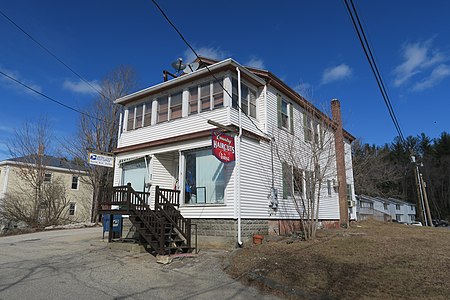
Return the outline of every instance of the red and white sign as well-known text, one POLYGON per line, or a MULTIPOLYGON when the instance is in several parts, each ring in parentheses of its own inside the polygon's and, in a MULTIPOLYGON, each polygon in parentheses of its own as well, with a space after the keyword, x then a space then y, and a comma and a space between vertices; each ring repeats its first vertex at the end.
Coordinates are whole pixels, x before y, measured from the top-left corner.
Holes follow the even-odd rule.
POLYGON ((235 148, 234 137, 232 137, 223 133, 218 130, 212 130, 212 152, 215 157, 221 161, 227 163, 235 161, 235 148))

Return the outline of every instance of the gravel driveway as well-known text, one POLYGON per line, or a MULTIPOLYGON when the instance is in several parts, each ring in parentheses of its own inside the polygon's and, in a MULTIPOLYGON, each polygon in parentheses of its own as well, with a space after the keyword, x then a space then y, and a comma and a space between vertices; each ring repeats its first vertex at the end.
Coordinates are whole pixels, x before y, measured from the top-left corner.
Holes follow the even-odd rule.
POLYGON ((88 228, 86 229, 60 230, 5 237, 0 238, 0 299, 165 299, 275 299, 271 296, 263 295, 256 290, 245 286, 235 281, 222 271, 222 261, 227 252, 220 250, 203 251, 196 257, 177 259, 169 265, 157 264, 155 258, 147 253, 135 255, 119 250, 112 250, 107 247, 107 242, 101 240, 102 228, 88 228))

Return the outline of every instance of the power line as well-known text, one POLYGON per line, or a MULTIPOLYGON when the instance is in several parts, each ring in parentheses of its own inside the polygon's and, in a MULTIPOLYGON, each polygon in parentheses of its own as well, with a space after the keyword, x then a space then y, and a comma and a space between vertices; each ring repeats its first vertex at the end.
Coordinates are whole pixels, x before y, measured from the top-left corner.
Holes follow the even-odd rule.
POLYGON ((107 123, 106 121, 101 119, 94 116, 92 116, 82 111, 70 106, 47 95, 33 88, 28 85, 9 75, 0 70, 0 74, 9 79, 39 95, 55 103, 68 109, 83 115, 90 118, 103 122, 107 123))
POLYGON ((103 97, 112 101, 112 99, 111 99, 105 95, 97 88, 88 81, 56 55, 30 34, 26 31, 13 20, 6 15, 2 10, 0 10, 0 14, 4 17, 24 34, 50 55, 51 56, 59 62, 69 70, 76 76, 81 80, 88 85, 100 95, 103 97))
MULTIPOLYGON (((151 0, 155 5, 166 20, 177 33, 184 42, 194 54, 198 59, 201 63, 203 62, 201 58, 194 49, 185 38, 183 35, 174 24, 163 10, 155 0, 151 0)), ((223 91, 225 91, 228 96, 232 99, 232 95, 225 89, 223 85, 217 78, 206 64, 205 63, 205 67, 212 76, 217 83, 219 84, 223 91)), ((239 108, 250 121, 258 131, 260 131, 263 135, 268 136, 267 133, 263 132, 254 122, 246 112, 242 110, 242 109, 237 102, 238 109, 239 108)))
POLYGON ((406 145, 405 139, 398 120, 393 107, 389 96, 378 68, 366 34, 365 33, 353 1, 354 0, 350 0, 351 6, 348 4, 348 0, 344 0, 345 5, 350 16, 352 21, 353 26, 357 34, 359 40, 369 64, 377 82, 378 87, 381 93, 391 119, 401 140, 404 145, 406 145))

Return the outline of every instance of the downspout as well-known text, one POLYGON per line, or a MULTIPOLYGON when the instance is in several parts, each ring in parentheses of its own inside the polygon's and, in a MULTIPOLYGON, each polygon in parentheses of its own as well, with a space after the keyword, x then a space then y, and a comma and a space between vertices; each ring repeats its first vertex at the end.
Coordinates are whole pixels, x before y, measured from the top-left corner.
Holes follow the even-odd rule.
POLYGON ((242 239, 241 216, 241 209, 240 205, 241 199, 241 188, 240 184, 241 180, 240 175, 240 148, 242 132, 242 123, 241 88, 241 77, 240 68, 236 67, 237 72, 238 90, 239 117, 239 132, 237 142, 237 150, 236 163, 237 173, 236 171, 237 179, 237 196, 235 200, 236 202, 238 234, 238 240, 237 242, 239 247, 242 247, 243 244, 242 239))

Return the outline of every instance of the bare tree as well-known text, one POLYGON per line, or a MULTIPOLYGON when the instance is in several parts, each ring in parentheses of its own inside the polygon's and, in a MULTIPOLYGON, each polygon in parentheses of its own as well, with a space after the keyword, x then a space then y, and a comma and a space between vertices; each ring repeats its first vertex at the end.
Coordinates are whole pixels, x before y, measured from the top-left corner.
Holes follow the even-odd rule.
POLYGON ((66 141, 66 148, 79 163, 86 167, 89 174, 85 180, 92 186, 93 192, 93 205, 92 209, 91 220, 95 222, 98 212, 98 205, 102 190, 107 187, 112 186, 113 178, 113 169, 102 167, 89 165, 87 151, 92 150, 108 153, 112 152, 117 146, 117 140, 119 128, 119 118, 122 111, 122 107, 114 103, 113 101, 131 92, 136 85, 136 76, 133 68, 126 66, 120 66, 107 75, 101 83, 100 96, 93 101, 91 106, 86 109, 88 115, 81 115, 78 127, 78 133, 75 139, 66 141))
POLYGON ((14 137, 8 145, 12 159, 15 163, 14 171, 17 175, 19 180, 13 185, 8 193, 3 200, 0 206, 0 211, 4 219, 17 222, 23 222, 32 227, 46 226, 63 222, 63 216, 68 204, 64 187, 61 181, 55 179, 51 181, 46 180, 46 172, 50 156, 46 155, 50 151, 52 137, 50 126, 46 118, 42 118, 35 124, 26 121, 23 126, 15 131, 14 137))
POLYGON ((312 105, 305 109, 303 115, 289 125, 297 124, 296 128, 292 128, 290 133, 279 129, 273 142, 276 154, 282 165, 283 185, 283 198, 292 200, 292 204, 297 212, 301 223, 301 229, 304 235, 305 239, 314 239, 318 225, 323 186, 327 178, 333 178, 337 175, 334 167, 336 158, 334 148, 333 124, 326 116, 314 109, 312 105))

